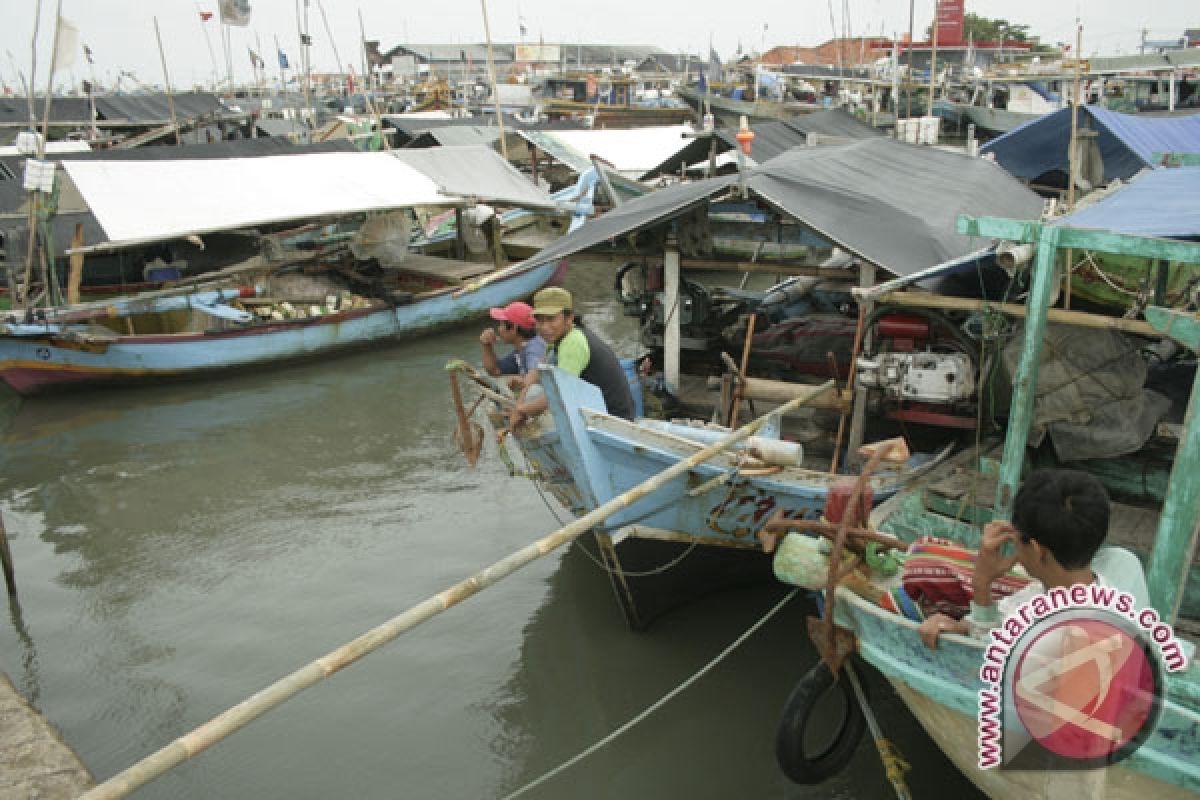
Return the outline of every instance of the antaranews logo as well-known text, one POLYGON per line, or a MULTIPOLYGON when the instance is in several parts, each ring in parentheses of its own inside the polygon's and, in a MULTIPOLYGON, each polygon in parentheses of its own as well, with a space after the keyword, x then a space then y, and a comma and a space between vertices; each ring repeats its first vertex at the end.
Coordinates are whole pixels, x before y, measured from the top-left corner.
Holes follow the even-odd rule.
POLYGON ((990 633, 979 674, 984 685, 979 694, 979 764, 980 768, 1047 769, 1090 769, 1118 762, 1134 752, 1154 730, 1163 708, 1165 673, 1186 669, 1186 657, 1172 630, 1152 608, 1137 609, 1133 596, 1109 586, 1077 584, 1069 588, 1057 587, 1026 601, 990 633))

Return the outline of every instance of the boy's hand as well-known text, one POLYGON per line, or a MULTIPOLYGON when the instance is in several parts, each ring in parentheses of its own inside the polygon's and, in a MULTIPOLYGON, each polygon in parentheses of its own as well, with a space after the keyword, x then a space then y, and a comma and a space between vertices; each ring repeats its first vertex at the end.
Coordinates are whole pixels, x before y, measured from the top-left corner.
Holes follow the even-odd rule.
POLYGON ((979 553, 976 561, 974 581, 975 602, 980 605, 990 605, 992 601, 991 594, 991 585, 993 581, 1008 572, 1016 561, 1016 555, 1004 556, 1004 546, 1009 543, 1015 544, 1017 540, 1017 531, 1008 521, 994 520, 986 525, 983 531, 979 553))

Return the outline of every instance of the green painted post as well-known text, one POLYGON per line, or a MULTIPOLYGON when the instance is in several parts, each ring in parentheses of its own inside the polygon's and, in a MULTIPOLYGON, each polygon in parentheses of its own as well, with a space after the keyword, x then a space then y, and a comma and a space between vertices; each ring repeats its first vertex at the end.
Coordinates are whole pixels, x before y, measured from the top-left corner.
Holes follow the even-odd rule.
MULTIPOLYGON (((1174 623, 1182 599, 1192 559, 1192 551, 1200 517, 1200 426, 1197 414, 1200 407, 1200 380, 1195 380, 1193 385, 1183 429, 1184 433, 1172 465, 1169 488, 1160 517, 1158 529, 1148 566, 1147 581, 1152 603, 1162 619, 1174 623)), ((1195 350, 1200 346, 1200 321, 1193 315, 1151 307, 1146 313, 1147 320, 1158 329, 1168 333, 1179 342, 1195 350)))
POLYGON ((1056 283, 1054 267, 1060 229, 1050 226, 1038 226, 1034 236, 1037 242, 1036 258, 1033 267, 1033 281, 1027 301, 1027 309, 1021 354, 1014 383, 1014 391, 1002 460, 995 504, 996 517, 1002 519, 1010 518, 1016 491, 1020 481, 1028 437, 1033 418, 1040 358, 1047 320, 1049 303, 1056 283))

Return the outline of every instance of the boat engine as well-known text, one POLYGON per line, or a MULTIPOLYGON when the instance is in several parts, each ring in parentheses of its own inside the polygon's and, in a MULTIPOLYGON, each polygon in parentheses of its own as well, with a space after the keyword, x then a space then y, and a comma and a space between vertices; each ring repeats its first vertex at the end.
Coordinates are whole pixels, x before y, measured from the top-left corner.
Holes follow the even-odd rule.
MULTIPOLYGON (((647 349, 660 349, 663 345, 666 320, 673 310, 666 308, 661 269, 645 268, 640 263, 630 263, 619 269, 616 278, 616 292, 626 315, 640 318, 640 340, 647 349)), ((728 323, 726 310, 716 305, 709 291, 703 285, 681 278, 678 306, 682 350, 706 353, 720 346, 722 329, 728 323)))
POLYGON ((937 313, 921 314, 888 311, 875 315, 873 328, 875 343, 872 353, 865 353, 857 360, 857 374, 859 385, 870 391, 875 412, 894 419, 942 427, 975 428, 977 412, 977 376, 976 350, 967 336, 947 318, 937 313))

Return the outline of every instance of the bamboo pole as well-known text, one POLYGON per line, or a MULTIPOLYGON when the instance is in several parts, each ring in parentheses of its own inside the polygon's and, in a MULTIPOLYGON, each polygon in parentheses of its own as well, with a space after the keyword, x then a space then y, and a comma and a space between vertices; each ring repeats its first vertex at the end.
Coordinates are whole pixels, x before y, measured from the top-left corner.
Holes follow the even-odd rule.
POLYGON ((509 159, 501 102, 498 90, 492 43, 486 0, 480 0, 482 10, 487 48, 489 77, 493 93, 502 156, 507 163, 509 159))
MULTIPOLYGON (((951 297, 917 292, 895 292, 882 294, 875 298, 877 303, 914 307, 970 311, 992 310, 1012 316, 1024 318, 1027 313, 1027 305, 992 302, 980 299, 951 297)), ((1084 327, 1118 331, 1156 338, 1162 338, 1163 334, 1145 321, 1113 317, 1085 312, 1050 308, 1048 312, 1048 321, 1084 327)))
MULTIPOLYGON (((758 432, 768 418, 764 415, 602 505, 571 523, 492 564, 468 578, 429 598, 279 680, 83 794, 80 800, 104 800, 124 797, 174 767, 220 741, 307 688, 319 682, 436 615, 450 608, 590 530, 616 512, 627 508, 681 475, 758 432)), ((805 404, 808 400, 832 388, 833 380, 814 388, 813 394, 793 400, 773 413, 784 413, 805 404)))
POLYGON ((174 104, 173 97, 165 55, 162 45, 160 31, 157 16, 153 18, 157 44, 163 71, 164 79, 164 86, 166 93, 170 115, 175 134, 176 146, 182 146, 181 135, 174 104))
POLYGON ((731 404, 730 415, 728 427, 732 428, 736 427, 740 411, 740 406, 744 396, 745 382, 747 375, 748 364, 757 317, 757 313, 752 313, 748 321, 740 368, 738 372, 738 381, 734 389, 733 400, 731 404))

